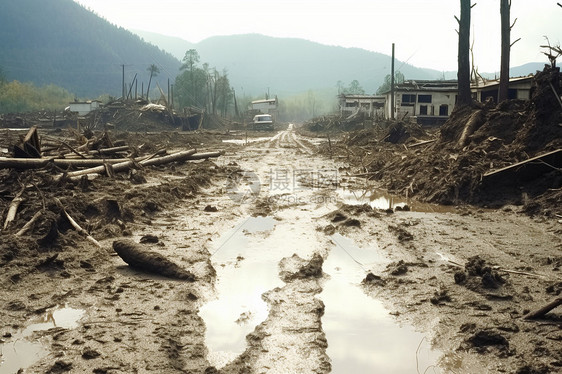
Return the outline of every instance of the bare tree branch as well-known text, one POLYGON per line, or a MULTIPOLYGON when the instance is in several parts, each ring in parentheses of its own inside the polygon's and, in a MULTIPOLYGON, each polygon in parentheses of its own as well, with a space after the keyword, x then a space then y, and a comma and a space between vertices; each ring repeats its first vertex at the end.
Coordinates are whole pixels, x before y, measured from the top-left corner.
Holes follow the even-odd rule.
POLYGON ((510 44, 510 48, 517 42, 521 40, 521 38, 519 38, 510 44))
POLYGON ((517 21, 517 18, 515 18, 515 19, 510 27, 510 30, 514 27, 517 21))
MULTIPOLYGON (((459 24, 460 24, 460 19, 455 15, 454 17, 459 24)), ((458 29, 457 32, 458 34, 458 29)))

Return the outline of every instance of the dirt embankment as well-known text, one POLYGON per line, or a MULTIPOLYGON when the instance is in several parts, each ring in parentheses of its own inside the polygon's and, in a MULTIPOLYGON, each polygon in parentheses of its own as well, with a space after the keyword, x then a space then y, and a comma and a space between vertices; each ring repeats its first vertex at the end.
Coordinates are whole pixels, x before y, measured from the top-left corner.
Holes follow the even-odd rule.
POLYGON ((400 195, 447 205, 466 203, 489 207, 498 207, 508 204, 521 205, 528 214, 549 216, 562 215, 562 175, 559 167, 553 166, 538 178, 523 180, 515 176, 501 176, 487 185, 485 178, 486 173, 562 148, 562 110, 550 84, 560 92, 560 70, 547 67, 537 75, 532 88, 530 101, 510 100, 495 106, 489 103, 462 108, 454 111, 446 123, 437 131, 425 133, 416 125, 398 122, 391 125, 383 125, 344 136, 341 144, 325 147, 325 152, 344 154, 362 175, 381 182, 382 186, 390 191, 400 195), (433 142, 422 143, 430 138, 433 142))

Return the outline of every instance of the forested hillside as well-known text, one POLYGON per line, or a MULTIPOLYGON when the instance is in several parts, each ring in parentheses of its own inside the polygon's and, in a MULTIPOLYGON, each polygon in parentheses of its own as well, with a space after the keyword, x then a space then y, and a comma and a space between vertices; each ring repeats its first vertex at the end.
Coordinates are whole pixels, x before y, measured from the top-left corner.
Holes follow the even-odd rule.
POLYGON ((62 87, 80 97, 96 97, 105 93, 120 97, 122 90, 122 65, 125 65, 125 82, 132 82, 134 75, 137 74, 139 94, 142 81, 146 90, 149 77, 148 67, 153 64, 159 66, 160 74, 155 80, 167 85, 167 78, 174 80, 179 71, 180 61, 171 55, 144 41, 138 36, 124 29, 113 25, 71 0, 2 0, 2 8, 0 12, 0 65, 8 81, 32 82, 36 85, 54 84, 62 87))

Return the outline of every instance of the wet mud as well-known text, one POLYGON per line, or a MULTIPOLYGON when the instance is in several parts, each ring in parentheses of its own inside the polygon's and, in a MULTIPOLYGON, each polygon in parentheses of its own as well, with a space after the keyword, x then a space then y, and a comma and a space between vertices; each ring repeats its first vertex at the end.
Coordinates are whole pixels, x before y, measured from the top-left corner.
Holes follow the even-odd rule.
MULTIPOLYGON (((292 128, 272 134, 255 134, 255 141, 222 142, 222 138, 207 143, 224 148, 224 155, 214 161, 200 161, 139 171, 143 178, 130 176, 94 180, 89 185, 67 184, 42 193, 49 212, 26 236, 16 237, 15 230, 2 232, 0 308, 2 360, 0 372, 61 373, 334 373, 365 372, 405 373, 556 372, 562 365, 560 350, 560 310, 554 310, 539 320, 525 320, 524 315, 560 295, 561 229, 557 220, 520 214, 515 206, 491 211, 464 205, 442 209, 435 205, 417 205, 417 201, 377 193, 379 186, 352 175, 347 160, 317 154, 318 139, 306 139, 292 128), (49 198, 56 193, 65 207, 102 246, 98 248, 69 226, 49 198), (78 312, 69 326, 61 323, 56 311, 62 306, 78 312), (143 248, 132 255, 142 262, 124 261, 112 248, 143 248), (52 313, 46 329, 23 334, 52 313), (16 361, 7 351, 34 358, 29 362, 16 361), (23 340, 34 347, 18 347, 23 340)), ((21 227, 35 212, 43 199, 23 204, 14 226, 21 227)), ((40 175, 2 173, 3 183, 24 179, 40 186, 40 175)), ((174 136, 163 139, 170 145, 174 136)))

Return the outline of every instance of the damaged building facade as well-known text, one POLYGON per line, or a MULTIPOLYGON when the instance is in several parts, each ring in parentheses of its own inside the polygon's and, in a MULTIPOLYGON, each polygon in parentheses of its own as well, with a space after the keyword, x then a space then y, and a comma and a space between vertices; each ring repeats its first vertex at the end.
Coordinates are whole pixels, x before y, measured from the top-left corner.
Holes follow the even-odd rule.
MULTIPOLYGON (((377 118, 407 120, 413 121, 421 125, 439 125, 444 123, 448 118, 456 104, 458 92, 458 85, 457 80, 409 80, 395 85, 394 94, 394 108, 392 108, 392 95, 390 91, 386 92, 379 96, 373 95, 339 95, 340 114, 345 118, 351 118, 362 112, 368 118, 376 119, 377 118)), ((497 100, 499 85, 499 80, 481 80, 471 85, 472 96, 474 100, 481 102, 489 100, 497 100)), ((511 78, 509 84, 509 99, 529 100, 531 88, 533 76, 511 78)))

